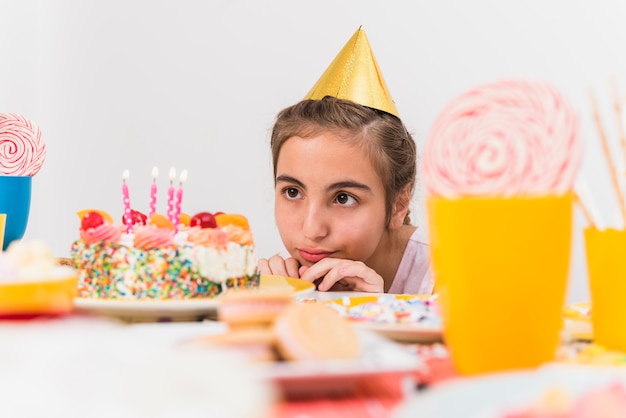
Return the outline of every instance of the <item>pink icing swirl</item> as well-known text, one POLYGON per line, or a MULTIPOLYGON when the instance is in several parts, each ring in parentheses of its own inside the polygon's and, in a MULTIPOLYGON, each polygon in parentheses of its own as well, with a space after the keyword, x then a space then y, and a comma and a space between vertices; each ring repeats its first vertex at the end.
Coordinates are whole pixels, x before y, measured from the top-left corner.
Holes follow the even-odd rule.
POLYGON ((143 226, 137 228, 134 233, 134 243, 135 247, 146 250, 149 249, 168 247, 174 245, 174 236, 173 231, 168 228, 161 228, 153 226, 143 226))
POLYGON ((108 223, 105 223, 95 228, 90 228, 86 230, 80 229, 80 237, 85 243, 90 244, 100 241, 115 242, 119 242, 122 232, 122 228, 108 223))
POLYGON ((506 197, 524 195, 562 194, 571 190, 582 158, 582 143, 580 138, 578 118, 572 108, 553 87, 539 82, 507 80, 481 86, 462 95, 448 105, 436 120, 424 146, 423 169, 424 181, 428 194, 451 198, 463 196, 497 196, 506 197))
POLYGON ((43 142, 41 132, 37 125, 25 117, 17 114, 9 113, 4 114, 0 114, 0 174, 4 175, 19 176, 34 176, 40 169, 45 159, 46 151, 45 143, 43 142))
POLYGON ((229 242, 228 234, 219 228, 207 228, 191 227, 188 232, 188 241, 196 245, 210 247, 220 249, 226 249, 229 242))
POLYGON ((253 237, 251 231, 242 228, 238 226, 230 225, 225 225, 224 230, 228 236, 229 240, 243 245, 253 245, 253 237))

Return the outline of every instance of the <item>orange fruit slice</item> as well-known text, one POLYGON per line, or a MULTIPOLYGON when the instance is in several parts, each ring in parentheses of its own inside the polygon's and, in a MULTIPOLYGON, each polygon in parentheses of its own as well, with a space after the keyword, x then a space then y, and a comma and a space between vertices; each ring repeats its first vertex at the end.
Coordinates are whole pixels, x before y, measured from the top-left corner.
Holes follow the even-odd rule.
POLYGON ((114 221, 112 217, 106 212, 102 210, 96 209, 85 209, 78 211, 77 214, 81 222, 86 214, 92 212, 96 212, 100 214, 106 222, 110 224, 114 224, 114 221))
POLYGON ((179 223, 185 225, 185 226, 189 226, 191 221, 191 217, 190 215, 185 213, 181 213, 180 216, 179 223))
POLYGON ((250 230, 249 224, 247 219, 244 215, 236 214, 219 214, 214 217, 218 226, 223 227, 227 225, 232 225, 240 227, 245 230, 250 230))
POLYGON ((163 215, 156 213, 151 216, 151 217, 149 221, 149 225, 154 225, 158 227, 167 228, 174 230, 175 228, 171 221, 166 217, 163 215))

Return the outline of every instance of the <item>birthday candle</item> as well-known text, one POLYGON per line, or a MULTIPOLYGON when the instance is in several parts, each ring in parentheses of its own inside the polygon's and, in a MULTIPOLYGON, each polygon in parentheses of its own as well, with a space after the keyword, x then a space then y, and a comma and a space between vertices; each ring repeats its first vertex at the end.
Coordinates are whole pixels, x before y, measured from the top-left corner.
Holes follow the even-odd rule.
POLYGON ((156 181, 159 174, 158 168, 157 167, 153 167, 152 172, 152 176, 153 180, 150 191, 150 208, 149 219, 153 217, 151 216, 156 212, 157 194, 157 186, 156 181))
POLYGON ((178 231, 178 227, 180 220, 181 209, 182 205, 183 187, 182 187, 187 178, 187 170, 182 170, 179 180, 179 187, 177 191, 176 200, 176 207, 175 211, 174 222, 175 230, 178 231))
POLYGON ((171 167, 169 173, 170 184, 168 190, 167 213, 167 217, 173 224, 174 220, 174 182, 176 175, 176 171, 174 167, 171 167))
POLYGON ((131 210, 129 193, 129 189, 127 184, 127 180, 129 177, 129 170, 124 170, 123 175, 123 181, 122 190, 124 209, 124 223, 126 226, 126 232, 129 233, 132 231, 132 217, 131 210))

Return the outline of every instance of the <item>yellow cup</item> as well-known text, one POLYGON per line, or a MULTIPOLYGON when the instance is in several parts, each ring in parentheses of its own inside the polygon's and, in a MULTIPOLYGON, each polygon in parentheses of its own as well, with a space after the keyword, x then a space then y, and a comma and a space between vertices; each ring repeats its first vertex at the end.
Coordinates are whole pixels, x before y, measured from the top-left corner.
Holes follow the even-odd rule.
POLYGON ((3 247, 4 237, 6 221, 6 214, 2 213, 0 213, 0 251, 3 247))
POLYGON ((591 300, 591 317, 594 342, 609 349, 626 351, 626 230, 607 229, 601 231, 595 228, 586 228, 584 233, 589 285, 591 300))
POLYGON ((464 198, 453 200, 432 197, 427 201, 431 241, 433 269, 441 305, 445 340, 457 370, 464 375, 512 369, 532 368, 554 359, 559 340, 568 275, 571 245, 573 195, 564 196, 523 198, 464 198))

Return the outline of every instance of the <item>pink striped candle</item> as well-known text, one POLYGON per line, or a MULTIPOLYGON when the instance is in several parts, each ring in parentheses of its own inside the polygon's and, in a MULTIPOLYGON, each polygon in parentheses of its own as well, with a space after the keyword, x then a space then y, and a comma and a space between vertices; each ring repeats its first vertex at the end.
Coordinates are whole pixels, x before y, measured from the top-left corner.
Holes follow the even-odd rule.
POLYGON ((159 174, 159 172, 157 167, 153 167, 152 172, 152 176, 153 180, 150 191, 150 206, 149 219, 151 219, 152 215, 156 213, 157 193, 157 185, 156 181, 159 174))
POLYGON ((175 231, 178 232, 178 226, 180 221, 180 217, 182 205, 183 189, 183 184, 187 178, 187 170, 182 170, 179 180, 179 187, 177 191, 176 200, 176 207, 175 211, 174 220, 175 231))
POLYGON ((167 213, 167 217, 170 222, 174 223, 174 197, 175 199, 174 192, 174 182, 176 175, 176 171, 174 167, 170 167, 169 176, 170 184, 168 190, 167 213))
POLYGON ((126 232, 128 233, 132 232, 132 218, 130 200, 129 193, 129 189, 127 183, 129 176, 129 170, 124 170, 123 175, 123 181, 122 190, 124 209, 124 223, 126 226, 126 232))

